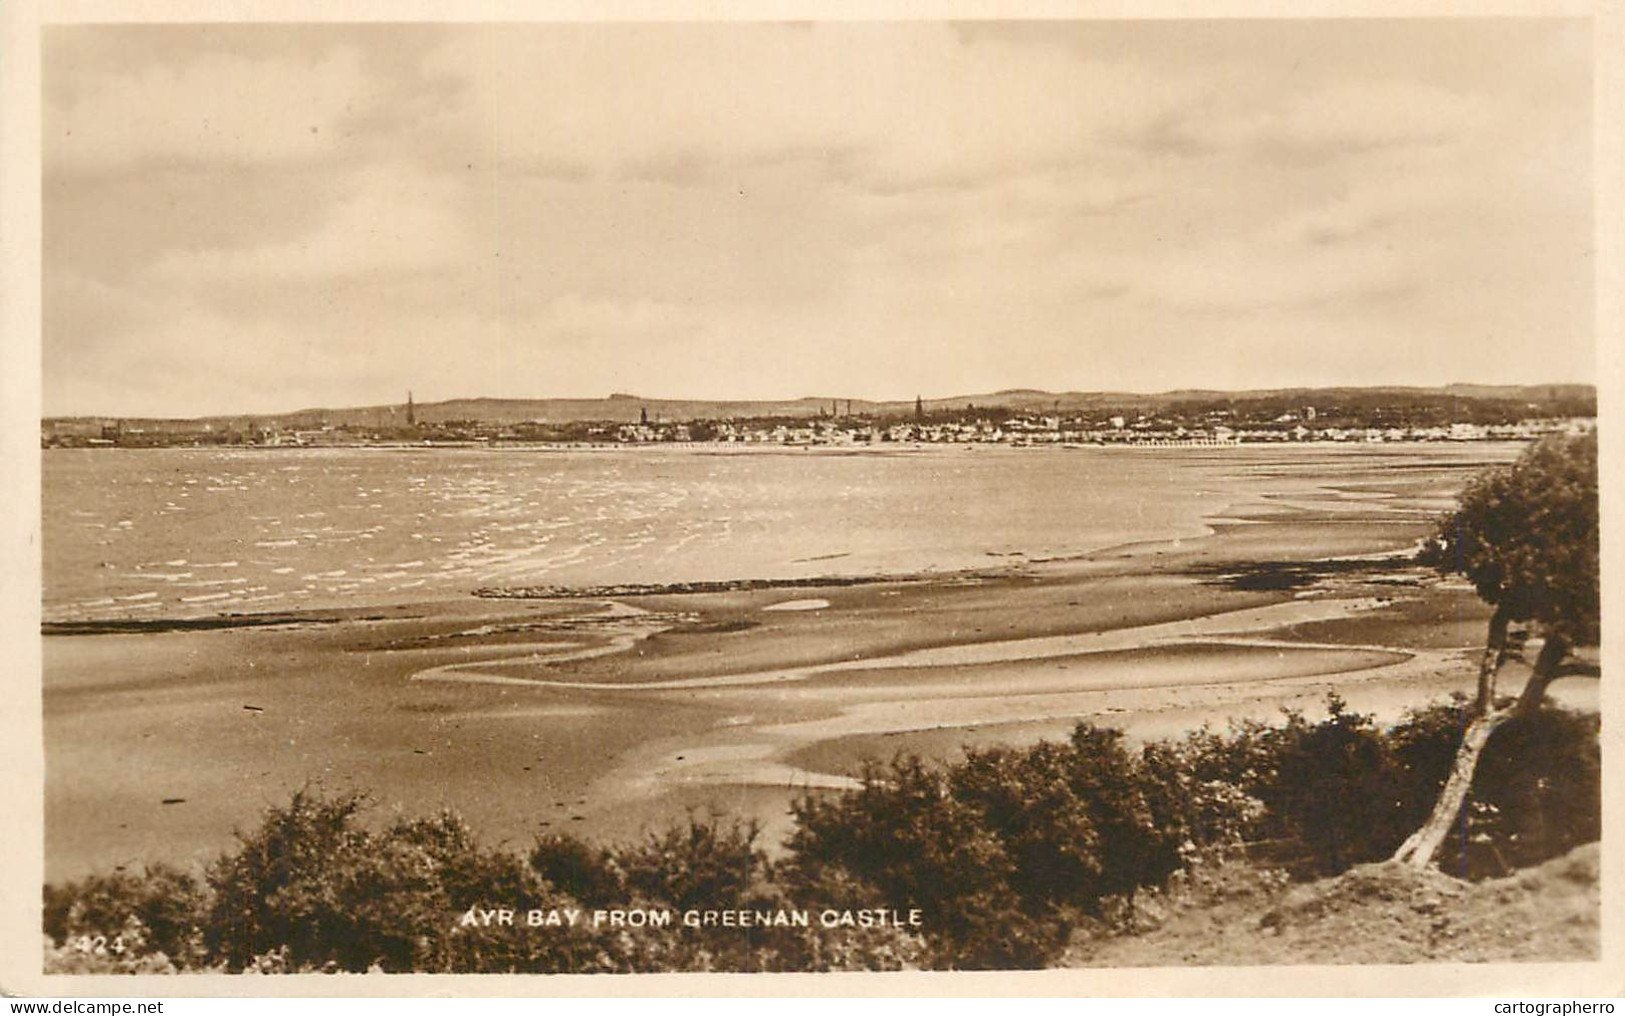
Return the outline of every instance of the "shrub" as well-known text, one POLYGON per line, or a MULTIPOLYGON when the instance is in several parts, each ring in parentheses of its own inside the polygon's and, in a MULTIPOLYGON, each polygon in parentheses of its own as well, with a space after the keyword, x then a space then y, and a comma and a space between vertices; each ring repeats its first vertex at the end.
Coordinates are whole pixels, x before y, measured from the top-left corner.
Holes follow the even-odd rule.
POLYGON ((834 796, 810 797, 796 804, 789 876, 804 897, 828 891, 831 870, 839 870, 849 882, 870 887, 892 908, 924 910, 930 963, 942 967, 1024 967, 1041 965, 1058 954, 1079 917, 1108 918, 1130 903, 1138 889, 1159 884, 1184 864, 1187 848, 1240 824, 1244 797, 1190 792, 1174 753, 1160 753, 1150 763, 1127 752, 1119 732, 1081 723, 1067 744, 1043 742, 1029 748, 971 750, 963 762, 937 771, 908 756, 865 769, 861 789, 834 796))
MULTIPOLYGON (((1277 727, 1248 722, 1127 751, 1121 733, 1080 723, 1068 742, 970 751, 960 764, 934 768, 911 756, 865 765, 859 789, 800 798, 785 861, 770 863, 753 824, 713 814, 673 825, 633 844, 602 848, 559 834, 541 837, 527 856, 484 848, 454 814, 397 820, 373 832, 360 825, 362 797, 297 794, 199 877, 163 865, 45 888, 46 969, 64 973, 158 972, 166 970, 512 972, 889 969, 904 967, 1019 968, 1054 961, 1079 925, 1106 930, 1131 926, 1142 889, 1174 885, 1159 905, 1203 885, 1231 885, 1215 861, 1241 846, 1269 844, 1295 863, 1298 874, 1324 874, 1388 856, 1429 809, 1450 768, 1469 713, 1465 699, 1412 711, 1389 730, 1332 699, 1325 719, 1314 723, 1293 712, 1277 727), (682 911, 877 908, 924 911, 923 929, 690 928, 681 924, 682 911), (570 929, 466 925, 465 912, 497 908, 581 910, 586 918, 570 929), (671 910, 675 924, 658 932, 593 927, 590 911, 625 907, 671 910)), ((1544 709, 1505 723, 1487 745, 1445 865, 1453 873, 1477 877, 1540 862, 1600 836, 1600 721, 1594 716, 1544 709)))
POLYGON ((1334 874, 1356 864, 1388 858, 1416 825, 1407 810, 1403 769, 1395 759, 1388 738, 1367 716, 1347 711, 1341 699, 1330 697, 1328 719, 1317 724, 1308 724, 1295 714, 1283 729, 1280 747, 1273 753, 1274 775, 1260 784, 1259 795, 1281 831, 1295 840, 1308 852, 1313 873, 1334 874))
POLYGON ((170 974, 178 973, 177 965, 161 951, 153 951, 145 938, 145 931, 138 920, 132 917, 119 934, 110 939, 98 936, 71 936, 60 944, 47 935, 44 941, 44 973, 72 975, 170 974))
POLYGON ((713 814, 704 821, 691 814, 686 823, 676 824, 650 836, 639 846, 620 849, 613 856, 617 866, 624 874, 624 884, 638 898, 679 908, 736 908, 751 903, 767 873, 766 855, 756 846, 760 831, 756 824, 713 814))
POLYGON ((1497 848, 1502 871, 1534 865, 1601 838, 1601 761, 1599 716, 1549 708, 1505 723, 1492 739, 1481 760, 1472 799, 1494 806, 1496 817, 1484 825, 1483 833, 1497 848))
POLYGON ((814 905, 850 906, 852 899, 876 898, 897 909, 920 908, 924 913, 933 966, 989 967, 1038 965, 1057 947, 1058 923, 1022 912, 1021 901, 1011 886, 1012 861, 1000 840, 982 821, 978 809, 951 794, 947 774, 913 757, 898 757, 889 766, 865 765, 859 789, 834 795, 804 797, 792 806, 797 824, 787 844, 792 854, 784 872, 793 898, 814 905), (862 891, 843 900, 824 895, 835 884, 862 891))
MULTIPOLYGON (((1442 869, 1463 877, 1497 876, 1540 863, 1601 837, 1600 717, 1545 707, 1537 712, 1507 720, 1492 736, 1479 760, 1466 806, 1437 860, 1442 869)), ((1396 755, 1409 775, 1407 810, 1418 824, 1447 778, 1470 713, 1465 698, 1412 712, 1392 732, 1396 755)))
POLYGON ((1147 778, 1146 794, 1155 824, 1170 842, 1177 842, 1180 862, 1185 863, 1196 857, 1221 860, 1257 836, 1266 812, 1263 803, 1251 794, 1258 781, 1249 773, 1226 779, 1216 774, 1225 768, 1213 766, 1209 752, 1216 736, 1205 729, 1188 736, 1184 741, 1165 741, 1148 744, 1142 749, 1142 763, 1147 778))
MULTIPOLYGON (((688 927, 681 924, 681 915, 688 910, 771 912, 792 907, 758 844, 760 833, 757 823, 712 813, 702 817, 691 813, 685 822, 675 823, 636 843, 601 852, 585 866, 570 865, 579 881, 583 876, 595 889, 615 883, 620 893, 613 905, 665 909, 674 914, 675 929, 659 934, 628 932, 615 936, 615 951, 630 970, 761 971, 814 969, 819 961, 810 939, 817 931, 790 927, 688 927)), ((582 856, 581 848, 554 841, 544 853, 549 864, 582 856)))
POLYGON ((529 856, 530 867, 542 878, 568 896, 587 907, 608 907, 620 904, 627 898, 624 874, 619 868, 611 851, 590 845, 572 836, 551 833, 539 836, 529 856))
POLYGON ((1180 830, 1159 827, 1146 796, 1147 774, 1122 747, 1120 732, 1080 724, 1068 745, 1041 743, 1025 750, 997 749, 969 753, 965 762, 949 771, 954 795, 975 807, 1012 860, 1011 886, 1028 908, 1066 904, 1097 914, 1103 899, 1131 895, 1139 887, 1158 883, 1179 866, 1180 830))
MULTIPOLYGON (((1386 730, 1329 696, 1327 717, 1315 724, 1292 712, 1280 726, 1241 723, 1222 734, 1203 728, 1178 741, 1148 745, 1144 752, 1147 764, 1172 795, 1186 795, 1180 813, 1214 844, 1239 831, 1243 840, 1262 845, 1299 875, 1335 874, 1355 864, 1387 859, 1427 815, 1451 769, 1468 717, 1468 701, 1459 694, 1449 702, 1412 710, 1386 730), (1211 787, 1221 799, 1216 813, 1208 818, 1190 782, 1211 787), (1238 828, 1222 827, 1239 817, 1238 828)), ((1503 725, 1487 746, 1454 839, 1457 848, 1441 852, 1440 863, 1449 872, 1466 877, 1493 875, 1542 861, 1600 836, 1600 769, 1597 718, 1549 708, 1503 725)))
POLYGON ((195 960, 201 949, 198 927, 205 890, 189 873, 158 863, 139 873, 120 872, 110 875, 95 875, 61 886, 46 886, 44 897, 44 930, 51 940, 80 955, 94 955, 98 946, 114 963, 161 955, 160 965, 169 961, 181 967, 195 960))
POLYGON ((514 971, 567 968, 563 964, 581 961, 579 944, 564 936, 526 934, 510 928, 461 927, 457 919, 472 907, 548 908, 554 902, 545 883, 518 857, 480 849, 468 827, 453 815, 398 821, 378 834, 360 828, 356 819, 363 800, 355 794, 326 800, 301 791, 286 808, 272 809, 257 832, 243 838, 241 849, 217 862, 207 874, 213 897, 207 920, 208 950, 234 970, 247 968, 260 956, 282 949, 292 969, 514 971))

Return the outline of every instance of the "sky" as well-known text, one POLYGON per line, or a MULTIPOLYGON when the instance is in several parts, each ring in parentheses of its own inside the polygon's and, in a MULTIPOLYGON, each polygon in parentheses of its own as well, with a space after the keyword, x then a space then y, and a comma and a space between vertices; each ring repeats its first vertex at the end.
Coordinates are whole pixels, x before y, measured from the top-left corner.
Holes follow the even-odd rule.
POLYGON ((1386 384, 1594 382, 1590 24, 1564 19, 1331 20, 817 23, 50 26, 43 45, 43 396, 47 415, 210 415, 477 396, 750 398, 951 396, 1019 387, 1080 391, 1386 384))

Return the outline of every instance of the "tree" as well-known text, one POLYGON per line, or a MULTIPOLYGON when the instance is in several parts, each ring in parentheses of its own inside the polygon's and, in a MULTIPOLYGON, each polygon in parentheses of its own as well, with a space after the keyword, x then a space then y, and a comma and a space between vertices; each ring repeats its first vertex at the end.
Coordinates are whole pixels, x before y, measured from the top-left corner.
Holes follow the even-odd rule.
POLYGON ((1425 868, 1458 820, 1482 751, 1496 729, 1509 720, 1537 711, 1552 680, 1586 669, 1568 665, 1574 647, 1596 644, 1600 636, 1598 440, 1595 432, 1578 436, 1553 436, 1533 445, 1513 465, 1488 471, 1469 483, 1456 510, 1444 518, 1429 548, 1429 558, 1442 572, 1462 574, 1472 581, 1480 597, 1494 607, 1479 668, 1476 698, 1449 776, 1430 817, 1397 851, 1394 859, 1425 868), (1496 698, 1496 681, 1509 655, 1521 649, 1522 639, 1512 632, 1515 624, 1529 627, 1518 635, 1538 637, 1542 643, 1525 687, 1514 701, 1496 698))

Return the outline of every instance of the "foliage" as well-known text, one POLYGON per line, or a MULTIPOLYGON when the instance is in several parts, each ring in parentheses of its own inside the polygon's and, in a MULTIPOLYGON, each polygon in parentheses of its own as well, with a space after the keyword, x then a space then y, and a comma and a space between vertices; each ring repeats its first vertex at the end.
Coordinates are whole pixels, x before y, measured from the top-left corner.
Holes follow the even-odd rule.
POLYGON ((1190 851, 1233 837, 1248 804, 1241 795, 1226 795, 1189 778, 1166 750, 1138 757, 1124 748, 1121 733, 1081 723, 1068 743, 968 751, 965 761, 939 771, 910 756, 865 771, 862 789, 834 797, 808 797, 795 806, 797 826, 790 840, 790 879, 799 888, 822 886, 830 869, 838 869, 858 884, 870 886, 893 908, 924 910, 929 961, 938 967, 999 968, 1039 966, 1055 956, 1078 921, 1119 913, 1141 888, 1158 885, 1184 865, 1190 851))
MULTIPOLYGON (((1177 841, 1180 860, 1187 863, 1194 858, 1220 861, 1260 835, 1266 815, 1265 804, 1251 793, 1258 780, 1247 759, 1247 748, 1242 741, 1225 741, 1205 729, 1187 736, 1184 740, 1154 742, 1143 747, 1141 760, 1150 781, 1146 791, 1154 822, 1169 841, 1177 841)), ((1248 737, 1257 729, 1248 724, 1239 729, 1248 737)))
POLYGON ((755 903, 767 871, 766 856, 757 845, 759 826, 713 814, 704 821, 691 814, 686 823, 676 824, 649 836, 641 846, 623 849, 614 855, 631 895, 622 897, 654 901, 680 909, 701 908, 739 908, 755 903))
MULTIPOLYGON (((1263 853, 1307 876, 1385 857, 1428 808, 1448 774, 1471 709, 1463 699, 1414 711, 1388 729, 1332 700, 1319 722, 1291 712, 1276 726, 1250 722, 1129 749, 1118 732, 1082 723, 1067 742, 968 751, 960 763, 935 767, 910 756, 867 766, 857 790, 807 796, 794 804, 795 825, 780 861, 767 857, 754 824, 715 815, 693 816, 631 844, 603 847, 558 834, 540 837, 526 856, 482 846, 467 826, 450 814, 364 826, 362 798, 297 794, 200 875, 159 866, 46 888, 46 966, 52 972, 298 971, 565 972, 1029 967, 1055 961, 1076 929, 1140 926, 1169 904, 1166 889, 1227 885, 1223 861, 1237 852, 1263 853), (881 907, 923 910, 923 928, 688 928, 680 920, 658 932, 595 925, 593 910, 823 911, 881 907), (576 925, 534 929, 466 924, 462 914, 498 907, 579 911, 576 925)), ((1597 718, 1548 709, 1508 721, 1486 750, 1445 862, 1457 875, 1497 875, 1553 857, 1600 834, 1600 759, 1597 718)))
POLYGON ((1408 809, 1404 771, 1394 758, 1389 740, 1367 716, 1348 711, 1341 700, 1332 695, 1326 721, 1308 725, 1299 714, 1291 716, 1277 739, 1272 778, 1258 790, 1268 812, 1277 819, 1279 829, 1308 851, 1314 872, 1328 874, 1391 854, 1420 819, 1414 806, 1408 809))
POLYGON ((954 794, 978 807, 1016 862, 1012 885, 1024 900, 1047 900, 1097 912, 1103 899, 1132 895, 1139 887, 1158 883, 1180 866, 1178 830, 1158 826, 1147 793, 1150 781, 1139 761, 1124 749, 1120 732, 1080 723, 1067 746, 1042 743, 1026 750, 997 749, 971 753, 964 764, 952 770, 954 794))
POLYGON ((1426 820, 1404 841, 1393 857, 1420 868, 1430 864, 1466 811, 1482 753, 1507 719, 1532 719, 1576 645, 1596 643, 1600 637, 1600 547, 1597 437, 1595 431, 1577 436, 1552 436, 1527 449, 1513 465, 1479 474, 1462 495, 1458 509, 1443 519, 1438 534, 1421 557, 1447 573, 1458 572, 1468 577, 1483 600, 1494 605, 1469 726, 1459 742, 1457 756, 1426 820), (1513 622, 1532 622, 1543 642, 1519 697, 1503 706, 1496 698, 1497 677, 1507 658, 1521 652, 1529 631, 1510 629, 1513 622))
POLYGON ((1427 558, 1443 571, 1464 574, 1473 583, 1481 598, 1503 610, 1510 621, 1537 621, 1548 631, 1575 645, 1595 644, 1598 640, 1600 619, 1599 546, 1598 441, 1595 431, 1577 436, 1553 436, 1531 446, 1515 464, 1485 472, 1474 479, 1462 495, 1459 507, 1443 519, 1427 558))
MULTIPOLYGON (((1479 761, 1466 807, 1437 859, 1442 869, 1465 878, 1495 877, 1536 865, 1601 837, 1601 783, 1600 716, 1549 708, 1509 719, 1490 740, 1479 761)), ((1391 733, 1395 753, 1410 779, 1406 792, 1410 801, 1431 801, 1446 778, 1470 713, 1466 702, 1460 701, 1412 711, 1391 733)))
POLYGON ((550 833, 538 837, 529 857, 529 865, 542 878, 566 895, 585 907, 606 908, 623 903, 626 898, 625 876, 616 863, 614 854, 608 849, 590 844, 572 836, 550 833))
MULTIPOLYGON (((1387 729, 1330 695, 1327 717, 1315 724, 1293 711, 1276 727, 1248 721, 1223 734, 1204 728, 1176 742, 1147 746, 1147 759, 1166 753, 1178 755, 1178 763, 1162 763, 1169 771, 1209 781, 1258 803, 1256 808, 1220 812, 1239 825, 1240 836, 1302 876, 1335 874, 1357 864, 1386 859, 1427 814, 1449 774, 1471 712, 1465 697, 1411 711, 1387 729)), ((1600 755, 1597 717, 1553 709, 1509 720, 1485 750, 1449 850, 1439 860, 1451 873, 1475 879, 1538 863, 1600 836, 1600 755)))
POLYGON ((834 796, 807 796, 793 805, 797 824, 787 843, 792 855, 785 872, 793 898, 803 901, 825 898, 829 888, 843 884, 859 890, 854 900, 873 896, 898 909, 918 908, 925 911, 937 965, 996 966, 1036 965, 1056 946, 1057 930, 1025 913, 1009 881, 1014 865, 996 834, 985 826, 977 809, 951 793, 948 774, 913 757, 899 757, 888 766, 866 765, 861 789, 834 796), (830 879, 831 869, 844 878, 830 879))
POLYGON ((179 968, 162 950, 153 950, 138 919, 130 917, 119 933, 110 938, 102 936, 71 936, 60 943, 47 934, 44 941, 44 973, 70 975, 145 974, 174 974, 179 968))
POLYGON ((94 875, 66 886, 47 886, 44 895, 44 931, 53 941, 78 943, 71 951, 83 955, 95 955, 98 947, 116 963, 125 955, 163 955, 164 961, 184 964, 198 955, 201 944, 195 936, 195 915, 204 898, 204 889, 192 875, 167 865, 155 864, 138 873, 120 871, 110 875, 94 875))
POLYGON ((244 838, 239 852, 221 859, 207 873, 212 898, 204 923, 208 950, 234 970, 251 964, 255 957, 282 947, 295 968, 351 970, 526 969, 539 960, 534 945, 558 943, 573 958, 569 940, 458 927, 457 917, 472 907, 502 905, 517 909, 546 908, 552 901, 548 886, 516 856, 480 849, 467 825, 451 814, 397 821, 379 833, 368 832, 355 821, 363 801, 356 795, 325 799, 301 791, 286 808, 272 809, 258 831, 244 838))

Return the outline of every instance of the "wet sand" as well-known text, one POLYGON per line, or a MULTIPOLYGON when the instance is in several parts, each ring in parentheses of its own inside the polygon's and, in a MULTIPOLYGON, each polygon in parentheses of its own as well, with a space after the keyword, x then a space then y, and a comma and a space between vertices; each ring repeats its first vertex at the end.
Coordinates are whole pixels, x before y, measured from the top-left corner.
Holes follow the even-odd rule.
MULTIPOLYGON (((543 829, 610 838, 632 837, 699 807, 756 817, 773 839, 787 827, 787 804, 798 792, 851 785, 864 760, 906 751, 947 759, 967 746, 1064 736, 1080 718, 1121 727, 1133 738, 1172 736, 1205 722, 1322 708, 1328 689, 1385 719, 1469 685, 1488 613, 1469 589, 1380 556, 1411 546, 1466 474, 1456 464, 1389 474, 1351 473, 1310 484, 1297 475, 1277 495, 1234 506, 1206 537, 1123 547, 1068 560, 1010 562, 978 575, 800 590, 780 588, 594 600, 462 599, 320 615, 321 622, 199 631, 54 635, 44 640, 48 879, 160 860, 201 865, 302 785, 368 790, 380 816, 455 808, 487 839, 522 848, 543 829), (1316 566, 1311 562, 1353 557, 1373 560, 1316 566)), ((1584 705, 1596 681, 1561 681, 1553 693, 1584 705)))

